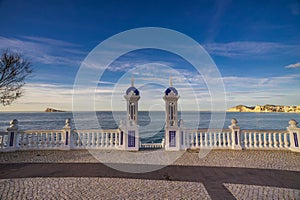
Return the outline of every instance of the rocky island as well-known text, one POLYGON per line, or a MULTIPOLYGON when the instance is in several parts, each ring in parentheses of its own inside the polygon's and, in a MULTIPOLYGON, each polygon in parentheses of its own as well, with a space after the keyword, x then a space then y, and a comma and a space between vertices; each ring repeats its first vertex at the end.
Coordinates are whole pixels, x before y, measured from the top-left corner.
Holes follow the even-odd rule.
POLYGON ((64 112, 66 111, 59 110, 52 108, 47 108, 46 107, 45 112, 64 112))
POLYGON ((267 104, 265 105, 248 106, 242 105, 235 106, 233 107, 228 109, 227 112, 285 112, 296 113, 300 113, 300 106, 292 106, 274 105, 267 104))

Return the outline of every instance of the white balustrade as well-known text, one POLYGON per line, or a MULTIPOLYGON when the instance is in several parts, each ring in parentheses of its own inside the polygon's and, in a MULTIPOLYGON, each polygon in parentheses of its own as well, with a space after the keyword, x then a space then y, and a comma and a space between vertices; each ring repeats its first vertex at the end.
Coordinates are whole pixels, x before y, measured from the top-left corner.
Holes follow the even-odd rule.
POLYGON ((200 148, 219 148, 221 149, 226 148, 230 148, 231 146, 231 131, 228 129, 223 129, 220 133, 220 130, 216 130, 212 129, 213 130, 205 129, 199 129, 197 130, 187 130, 186 135, 186 140, 185 145, 186 143, 187 148, 195 149, 200 148))
POLYGON ((76 148, 97 149, 111 149, 115 148, 119 146, 120 130, 118 129, 113 129, 109 130, 74 130, 72 133, 71 142, 72 140, 72 148, 76 149, 76 148))
MULTIPOLYGON (((66 119, 66 126, 59 130, 25 130, 27 131, 18 130, 18 120, 12 120, 9 127, 6 132, 0 132, 0 151, 23 149, 94 149, 121 149, 124 145, 124 138, 121 134, 121 129, 101 130, 72 130, 70 126, 70 119, 66 119)), ((294 119, 289 122, 290 126, 285 130, 242 130, 237 124, 237 120, 233 119, 228 129, 218 130, 220 129, 199 129, 195 130, 187 129, 181 130, 183 141, 180 143, 186 148, 195 149, 204 148, 227 149, 259 149, 263 150, 282 149, 296 151, 300 152, 299 144, 300 130, 297 126, 297 123, 294 119)), ((161 143, 148 143, 146 144, 140 143, 140 148, 149 149, 164 148, 165 144, 165 140, 161 143)))
POLYGON ((28 130, 26 131, 20 131, 19 130, 16 144, 18 149, 62 149, 66 146, 62 136, 63 132, 62 130, 28 130))
POLYGON ((241 132, 243 140, 243 144, 242 144, 245 149, 249 149, 253 148, 258 149, 288 149, 290 145, 288 141, 289 134, 288 131, 282 130, 242 130, 241 132))

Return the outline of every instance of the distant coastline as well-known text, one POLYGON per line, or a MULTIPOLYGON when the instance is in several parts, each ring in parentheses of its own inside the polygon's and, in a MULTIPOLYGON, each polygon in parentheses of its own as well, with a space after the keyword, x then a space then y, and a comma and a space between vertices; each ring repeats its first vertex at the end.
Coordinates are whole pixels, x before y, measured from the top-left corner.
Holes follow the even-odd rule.
POLYGON ((232 107, 227 110, 227 112, 276 112, 293 113, 300 113, 300 106, 293 106, 275 105, 267 104, 265 105, 260 105, 252 106, 240 105, 232 107))
POLYGON ((47 108, 46 107, 45 112, 66 112, 62 110, 58 110, 53 108, 47 108))

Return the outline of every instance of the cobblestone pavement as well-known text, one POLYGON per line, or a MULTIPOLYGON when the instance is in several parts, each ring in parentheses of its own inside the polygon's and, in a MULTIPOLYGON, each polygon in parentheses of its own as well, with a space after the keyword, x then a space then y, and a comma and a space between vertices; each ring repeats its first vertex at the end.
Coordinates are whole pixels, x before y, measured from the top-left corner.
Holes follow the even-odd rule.
MULTIPOLYGON (((34 150, 36 151, 0 152, 0 199, 110 199, 114 198, 123 199, 171 199, 210 199, 296 199, 300 199, 300 154, 288 151, 273 151, 245 150, 241 151, 227 150, 213 150, 202 158, 197 151, 182 152, 177 160, 171 165, 150 173, 133 174, 117 171, 102 164, 86 150, 61 151, 57 150, 34 150)), ((129 152, 110 150, 94 150, 93 154, 112 156, 116 155, 127 162, 126 158, 139 153, 148 157, 147 152, 129 152)), ((157 151, 162 155, 178 156, 176 152, 157 151)))
MULTIPOLYGON (((245 150, 241 151, 233 150, 212 150, 204 158, 199 158, 199 153, 195 151, 188 151, 184 153, 157 151, 158 155, 164 156, 166 158, 171 157, 176 158, 178 155, 178 159, 173 163, 166 163, 168 164, 186 166, 207 166, 230 167, 250 168, 271 169, 300 171, 300 153, 278 150, 271 151, 265 150, 262 151, 258 150, 245 150)), ((102 160, 101 159, 97 159, 90 154, 91 151, 93 155, 98 156, 102 158, 106 155, 105 159, 117 157, 120 158, 119 163, 133 163, 128 159, 125 158, 133 157, 137 154, 141 154, 145 159, 145 161, 149 162, 152 160, 147 158, 147 152, 130 152, 111 150, 112 151, 104 150, 92 150, 94 151, 80 150, 63 151, 55 150, 36 150, 34 151, 4 152, 0 152, 0 163, 34 163, 38 162, 57 163, 96 163, 102 160)), ((150 164, 152 163, 143 163, 135 159, 133 164, 150 164)), ((152 158, 154 164, 166 164, 164 163, 154 163, 158 161, 152 158)))
POLYGON ((6 179, 0 180, 0 199, 204 199, 211 199, 202 183, 190 182, 185 182, 154 180, 127 179, 115 178, 75 178, 28 178, 6 179))
POLYGON ((232 184, 224 183, 225 187, 233 194, 236 199, 240 200, 257 199, 255 200, 270 199, 274 200, 291 199, 300 199, 300 190, 284 188, 272 187, 265 186, 249 185, 236 184, 232 184))

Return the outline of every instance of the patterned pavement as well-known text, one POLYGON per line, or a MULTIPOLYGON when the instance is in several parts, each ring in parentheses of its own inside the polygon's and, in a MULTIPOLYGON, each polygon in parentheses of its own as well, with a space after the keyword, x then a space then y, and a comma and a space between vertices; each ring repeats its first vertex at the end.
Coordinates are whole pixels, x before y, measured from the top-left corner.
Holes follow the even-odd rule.
MULTIPOLYGON (((198 152, 186 152, 170 166, 164 167, 156 171, 145 173, 130 173, 118 171, 102 164, 85 150, 75 151, 44 151, 29 151, 0 153, 0 199, 300 199, 300 154, 286 151, 247 151, 213 150, 206 157, 200 158, 198 152)), ((124 152, 116 151, 126 157, 124 152)), ((146 167, 141 165, 137 166, 146 167)))

